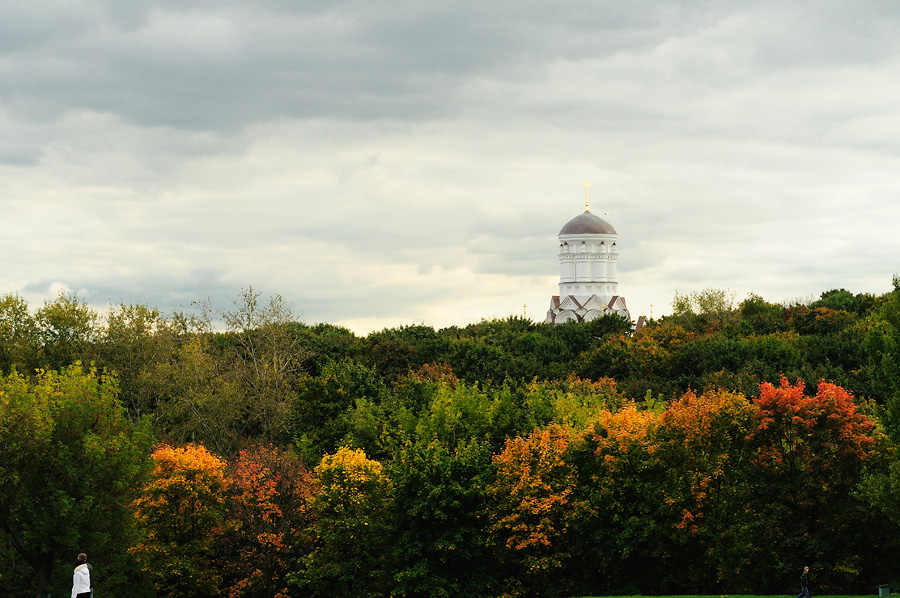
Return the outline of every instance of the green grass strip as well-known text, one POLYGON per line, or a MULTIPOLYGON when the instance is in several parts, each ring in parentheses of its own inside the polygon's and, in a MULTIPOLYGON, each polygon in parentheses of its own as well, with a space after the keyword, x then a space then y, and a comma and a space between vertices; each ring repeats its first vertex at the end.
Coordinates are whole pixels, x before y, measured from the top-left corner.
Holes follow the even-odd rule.
MULTIPOLYGON (((638 595, 628 596, 614 596, 582 597, 585 598, 785 598, 786 594, 776 595, 754 595, 732 594, 726 594, 722 595, 688 595, 666 596, 642 596, 638 595)), ((851 595, 814 595, 813 598, 871 598, 878 595, 877 587, 871 594, 855 596, 851 595)), ((892 592, 892 595, 897 594, 892 592)))

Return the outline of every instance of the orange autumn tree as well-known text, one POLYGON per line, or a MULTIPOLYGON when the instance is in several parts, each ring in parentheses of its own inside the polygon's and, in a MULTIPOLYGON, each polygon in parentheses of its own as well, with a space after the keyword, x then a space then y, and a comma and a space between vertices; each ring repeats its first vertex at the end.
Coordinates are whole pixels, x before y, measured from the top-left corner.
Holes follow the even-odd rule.
POLYGON ((211 561, 210 555, 223 521, 227 483, 225 476, 225 462, 199 445, 189 444, 181 449, 163 444, 152 453, 153 471, 139 498, 132 503, 135 512, 136 524, 142 539, 130 549, 162 595, 181 598, 194 598, 217 595, 222 578, 211 561))
POLYGON ((565 458, 572 434, 568 428, 554 424, 544 429, 537 429, 527 436, 508 439, 502 452, 493 457, 496 479, 487 490, 490 507, 486 513, 488 544, 493 547, 499 561, 506 566, 505 582, 508 593, 518 596, 556 596, 562 589, 558 574, 566 565, 568 558, 565 536, 578 506, 570 503, 576 480, 575 471, 565 458))
POLYGON ((697 395, 691 391, 668 404, 654 432, 656 450, 653 457, 665 471, 660 496, 668 532, 665 542, 669 576, 665 582, 695 593, 707 593, 748 589, 754 581, 742 577, 753 557, 753 546, 746 528, 748 520, 747 498, 750 491, 750 459, 747 436, 757 423, 755 409, 743 395, 717 390, 697 395))
POLYGON ((617 593, 639 589, 646 592, 657 587, 659 576, 652 568, 660 559, 660 540, 666 533, 658 522, 661 512, 659 497, 664 469, 654 457, 657 448, 653 433, 658 424, 659 415, 653 411, 640 410, 634 403, 628 403, 620 411, 603 413, 571 448, 571 459, 577 469, 578 479, 574 498, 583 506, 583 513, 573 531, 577 543, 578 569, 586 589, 582 594, 617 593), (638 579, 648 585, 637 588, 619 586, 627 579, 638 579))

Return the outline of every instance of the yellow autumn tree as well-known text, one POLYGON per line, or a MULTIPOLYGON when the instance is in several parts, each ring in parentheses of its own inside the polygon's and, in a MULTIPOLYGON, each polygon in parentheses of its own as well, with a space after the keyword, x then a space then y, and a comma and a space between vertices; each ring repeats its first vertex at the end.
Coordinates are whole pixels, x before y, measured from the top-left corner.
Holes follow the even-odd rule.
POLYGON ((388 513, 393 485, 380 462, 368 459, 364 451, 357 449, 342 448, 332 455, 326 455, 315 469, 317 488, 309 503, 315 520, 309 531, 313 550, 303 559, 301 571, 289 578, 312 596, 347 597, 385 596, 389 594, 389 568, 392 542, 388 520, 388 513))

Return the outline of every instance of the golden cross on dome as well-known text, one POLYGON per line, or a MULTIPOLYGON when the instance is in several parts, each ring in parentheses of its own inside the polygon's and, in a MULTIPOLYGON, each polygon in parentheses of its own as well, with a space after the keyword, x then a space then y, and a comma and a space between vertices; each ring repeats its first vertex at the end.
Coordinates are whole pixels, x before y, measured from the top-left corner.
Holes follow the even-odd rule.
POLYGON ((585 208, 587 212, 589 207, 588 202, 588 188, 592 186, 589 182, 585 181, 586 182, 582 185, 585 187, 585 208))

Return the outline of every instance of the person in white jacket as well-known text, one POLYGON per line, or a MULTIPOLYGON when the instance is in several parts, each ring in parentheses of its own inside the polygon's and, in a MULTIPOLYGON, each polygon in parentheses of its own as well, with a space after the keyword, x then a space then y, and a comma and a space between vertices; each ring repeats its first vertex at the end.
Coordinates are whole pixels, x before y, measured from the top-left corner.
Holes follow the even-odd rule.
POLYGON ((90 598, 91 594, 90 581, 90 576, 87 563, 85 562, 80 564, 75 567, 73 577, 73 587, 71 595, 72 598, 90 598))

